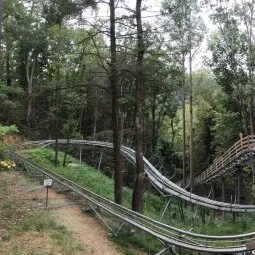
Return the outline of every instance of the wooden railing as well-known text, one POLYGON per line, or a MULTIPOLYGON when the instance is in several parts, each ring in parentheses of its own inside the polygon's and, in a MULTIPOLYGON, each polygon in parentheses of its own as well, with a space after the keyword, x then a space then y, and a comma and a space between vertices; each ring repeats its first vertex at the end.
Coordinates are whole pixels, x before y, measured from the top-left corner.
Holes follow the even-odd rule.
POLYGON ((200 184, 213 177, 221 171, 225 169, 230 163, 235 161, 238 157, 247 152, 251 151, 255 151, 255 135, 250 135, 245 137, 241 137, 239 141, 238 141, 227 151, 221 156, 214 160, 212 165, 198 176, 194 179, 194 184, 200 184))

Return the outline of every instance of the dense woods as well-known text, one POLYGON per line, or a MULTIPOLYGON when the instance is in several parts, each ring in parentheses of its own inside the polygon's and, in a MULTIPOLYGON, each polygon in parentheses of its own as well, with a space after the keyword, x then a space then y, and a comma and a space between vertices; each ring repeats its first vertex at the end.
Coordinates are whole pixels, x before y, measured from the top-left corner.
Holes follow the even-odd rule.
MULTIPOLYGON (((222 153, 239 139, 239 134, 254 134, 255 123, 254 100, 255 46, 253 29, 255 1, 227 1, 163 0, 161 4, 161 10, 149 9, 150 1, 126 1, 60 0, 49 1, 41 0, 0 0, 0 124, 8 126, 15 124, 21 133, 29 139, 56 139, 56 146, 58 148, 58 138, 76 138, 111 141, 114 145, 115 201, 121 203, 123 165, 120 150, 122 144, 135 148, 137 163, 134 178, 133 209, 142 213, 143 209, 142 203, 146 180, 142 158, 143 154, 169 178, 176 171, 175 180, 182 180, 184 188, 188 185, 192 187, 194 177, 208 167, 214 158, 222 153)), ((252 176, 252 170, 248 168, 246 176, 252 176)), ((58 150, 56 148, 55 164, 57 165, 58 150)))

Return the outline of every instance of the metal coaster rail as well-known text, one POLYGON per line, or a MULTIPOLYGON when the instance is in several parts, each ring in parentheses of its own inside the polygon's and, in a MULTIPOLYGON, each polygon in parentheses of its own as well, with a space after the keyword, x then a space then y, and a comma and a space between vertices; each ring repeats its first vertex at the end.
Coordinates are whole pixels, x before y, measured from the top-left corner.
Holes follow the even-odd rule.
MULTIPOLYGON (((140 214, 132 211, 129 209, 104 198, 89 190, 76 184, 73 182, 21 156, 14 150, 10 147, 9 154, 16 162, 20 162, 27 168, 31 168, 52 179, 56 182, 68 188, 86 200, 127 223, 144 231, 165 243, 171 247, 175 246, 200 252, 223 254, 229 253, 234 254, 238 253, 247 254, 252 248, 255 238, 255 232, 240 235, 224 236, 214 236, 198 234, 176 228, 157 221, 140 214)), ((109 149, 110 143, 102 143, 94 142, 93 145, 105 146, 109 149)), ((132 155, 130 149, 123 148, 124 155, 132 155)), ((41 145, 51 144, 51 141, 40 142, 41 145)), ((84 141, 80 141, 78 145, 84 145, 84 141)), ((29 143, 36 146, 40 143, 29 143)), ((86 141, 85 143, 91 144, 91 141, 86 141)), ((77 141, 72 140, 71 143, 76 143, 77 141)), ((61 140, 60 143, 66 142, 65 140, 61 140)))
MULTIPOLYGON (((222 211, 235 212, 255 212, 255 205, 251 205, 235 204, 217 201, 197 195, 193 193, 188 191, 176 184, 171 181, 164 176, 144 157, 145 170, 147 174, 149 180, 156 189, 162 194, 166 196, 173 195, 194 204, 203 206, 205 207, 222 211)), ((212 170, 207 170, 204 172, 209 171, 208 177, 209 179, 213 175, 219 174, 219 172, 225 170, 224 165, 225 164, 225 167, 229 166, 229 159, 236 160, 240 160, 240 157, 249 154, 252 158, 255 151, 255 136, 248 136, 243 139, 243 141, 239 141, 226 152, 220 159, 216 159, 216 163, 212 164, 218 166, 218 168, 212 167, 207 168, 210 169, 215 169, 212 175, 212 170), (225 163, 223 164, 221 160, 225 163)), ((103 148, 108 148, 113 149, 113 143, 87 140, 69 140, 67 145, 78 147, 95 146, 103 148)), ((122 145, 121 150, 122 154, 134 165, 136 161, 135 155, 135 151, 128 147, 122 145)), ((55 141, 53 140, 45 140, 41 141, 27 142, 28 145, 34 144, 35 146, 39 146, 46 147, 44 146, 54 145, 55 141)), ((68 141, 64 139, 60 139, 58 144, 66 146, 68 141)))

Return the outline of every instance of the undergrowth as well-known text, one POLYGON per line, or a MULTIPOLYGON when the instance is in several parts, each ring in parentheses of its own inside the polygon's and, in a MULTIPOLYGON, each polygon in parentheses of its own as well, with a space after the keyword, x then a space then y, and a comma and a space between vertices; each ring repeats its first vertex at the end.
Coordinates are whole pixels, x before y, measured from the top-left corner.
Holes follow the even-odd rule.
MULTIPOLYGON (((144 214, 154 219, 159 220, 175 227, 187 230, 192 228, 193 232, 212 235, 224 235, 239 234, 249 232, 253 232, 255 229, 255 216, 249 213, 243 214, 238 214, 234 222, 232 213, 226 213, 224 217, 218 213, 214 219, 212 210, 206 209, 205 218, 205 224, 203 224, 201 214, 201 208, 199 207, 189 208, 191 207, 184 208, 184 218, 180 217, 179 207, 176 200, 172 200, 169 207, 165 212, 164 217, 160 218, 169 199, 158 196, 153 192, 146 192, 145 195, 144 214)), ((37 148, 29 151, 28 156, 30 159, 49 169, 102 196, 110 200, 114 200, 114 185, 113 180, 109 178, 102 173, 93 168, 88 166, 84 163, 80 164, 78 160, 70 156, 69 157, 68 161, 73 163, 63 167, 60 163, 58 167, 53 166, 54 158, 54 151, 51 149, 43 149, 37 148)), ((158 244, 154 243, 152 245, 152 237, 149 242, 144 240, 144 237, 140 235, 130 235, 130 239, 134 238, 136 240, 130 240, 131 242, 148 250, 152 247, 158 247, 158 244)), ((130 209, 131 206, 132 192, 131 188, 123 187, 123 204, 130 209)), ((122 242, 122 236, 121 235, 115 240, 118 244, 122 242)), ((63 160, 63 153, 60 152, 59 157, 59 161, 63 160)), ((124 238, 124 242, 128 238, 124 238)))

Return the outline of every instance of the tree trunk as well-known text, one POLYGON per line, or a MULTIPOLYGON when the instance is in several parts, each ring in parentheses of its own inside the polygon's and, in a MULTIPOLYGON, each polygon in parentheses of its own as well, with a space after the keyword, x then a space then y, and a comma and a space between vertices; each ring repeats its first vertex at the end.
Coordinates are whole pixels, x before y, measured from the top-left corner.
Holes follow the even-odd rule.
POLYGON ((137 33, 137 51, 138 51, 137 55, 136 72, 136 96, 135 119, 135 139, 136 159, 136 163, 135 182, 133 194, 132 207, 133 210, 141 213, 143 212, 144 196, 144 184, 145 176, 144 172, 143 151, 143 137, 142 114, 142 109, 143 87, 143 82, 144 84, 143 75, 144 77, 143 70, 144 46, 143 37, 143 32, 141 16, 141 6, 142 0, 136 0, 136 11, 137 33))
POLYGON ((248 53, 249 75, 250 96, 250 126, 251 134, 254 135, 254 93, 252 71, 252 51, 251 46, 252 48, 252 43, 253 29, 252 31, 253 25, 253 16, 254 12, 253 8, 254 2, 253 0, 252 3, 250 6, 250 15, 249 30, 249 34, 248 49, 248 53))
POLYGON ((57 72, 57 81, 55 95, 55 108, 56 106, 55 115, 55 165, 57 168, 58 164, 58 159, 59 145, 58 141, 59 137, 59 93, 60 71, 59 67, 58 65, 57 72))
POLYGON ((56 106, 55 115, 55 166, 58 166, 58 160, 59 144, 58 139, 59 141, 59 96, 60 90, 59 92, 60 84, 60 42, 61 44, 60 39, 61 24, 59 24, 59 29, 58 48, 58 54, 57 52, 58 59, 56 77, 56 85, 55 90, 56 88, 55 95, 55 108, 56 106))
MULTIPOLYGON (((254 11, 253 6, 254 2, 252 0, 252 4, 250 6, 250 14, 249 27, 247 27, 247 30, 249 30, 248 51, 248 58, 249 76, 250 95, 250 134, 253 135, 255 134, 254 125, 254 89, 252 73, 252 43, 253 29, 252 31, 253 23, 253 17, 254 11)), ((255 163, 252 163, 252 167, 253 185, 255 182, 255 163)))
POLYGON ((156 143, 157 143, 156 134, 156 93, 154 93, 153 102, 151 114, 152 114, 152 154, 151 156, 155 155, 156 143))
POLYGON ((2 61, 2 45, 3 35, 2 31, 3 23, 3 0, 0 0, 0 65, 2 61))
POLYGON ((67 141, 65 149, 63 161, 62 166, 65 167, 66 167, 66 161, 69 147, 70 141, 70 133, 72 132, 70 132, 67 137, 67 141))
POLYGON ((8 42, 6 42, 6 82, 7 86, 11 86, 12 84, 11 76, 10 65, 10 46, 8 42))
POLYGON ((117 65, 116 42, 115 19, 115 0, 110 0, 109 4, 110 8, 110 45, 111 54, 110 73, 110 79, 112 98, 112 119, 113 139, 113 143, 114 173, 114 188, 115 202, 121 205, 122 199, 122 165, 120 149, 120 137, 121 121, 119 101, 120 91, 118 72, 117 65))
POLYGON ((35 66, 35 60, 33 60, 31 56, 31 59, 29 55, 28 56, 26 67, 26 75, 28 87, 28 102, 27 115, 27 119, 26 117, 27 122, 30 127, 32 126, 32 113, 33 95, 33 77, 35 66))
MULTIPOLYGON (((192 70, 192 50, 191 31, 191 18, 190 16, 189 19, 189 41, 189 77, 190 93, 190 97, 189 101, 190 105, 190 165, 190 186, 192 190, 193 184, 193 179, 194 175, 193 171, 193 159, 194 155, 193 150, 193 89, 192 70)), ((190 15, 191 17, 191 9, 190 11, 190 15)))
POLYGON ((185 189, 186 185, 186 107, 186 96, 185 79, 185 61, 184 52, 182 55, 182 68, 183 74, 182 89, 183 95, 182 102, 182 119, 183 139, 183 145, 182 143, 183 151, 183 186, 185 189))

